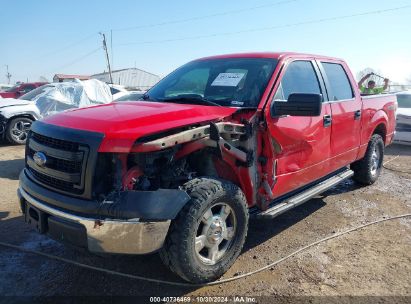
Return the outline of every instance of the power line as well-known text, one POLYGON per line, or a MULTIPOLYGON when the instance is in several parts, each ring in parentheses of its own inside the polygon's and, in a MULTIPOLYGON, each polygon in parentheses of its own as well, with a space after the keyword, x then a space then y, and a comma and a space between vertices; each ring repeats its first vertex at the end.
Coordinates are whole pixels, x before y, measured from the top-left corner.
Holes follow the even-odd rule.
MULTIPOLYGON (((189 18, 185 19, 181 19, 152 24, 146 25, 133 26, 124 28, 112 29, 110 30, 111 34, 111 41, 112 39, 112 31, 126 31, 130 30, 147 28, 159 26, 163 26, 173 24, 183 23, 215 17, 221 16, 238 13, 247 12, 251 10, 255 10, 293 2, 301 1, 299 0, 285 0, 277 2, 247 8, 222 12, 213 14, 189 18)), ((93 33, 67 45, 45 54, 39 56, 38 58, 48 57, 74 47, 96 36, 100 33, 93 33)), ((103 31, 101 32, 105 33, 108 31, 103 31)))
POLYGON ((168 25, 175 24, 183 23, 200 20, 217 17, 233 14, 248 12, 252 10, 256 10, 288 3, 300 1, 301 0, 284 0, 278 2, 272 3, 240 9, 221 12, 213 14, 194 17, 183 19, 174 20, 157 23, 145 25, 132 26, 123 28, 112 29, 112 31, 126 31, 140 29, 155 27, 168 25))
POLYGON ((38 58, 48 57, 56 54, 61 52, 72 48, 94 37, 98 37, 97 36, 98 33, 94 33, 77 40, 72 43, 55 50, 45 54, 39 56, 38 58))
POLYGON ((386 9, 370 11, 366 12, 348 15, 338 16, 313 20, 274 26, 268 27, 257 28, 239 31, 220 33, 216 33, 204 35, 183 37, 179 38, 167 39, 163 40, 143 41, 118 44, 116 46, 140 45, 173 42, 179 41, 192 40, 222 36, 228 36, 246 33, 272 30, 291 27, 305 25, 320 23, 324 23, 324 22, 340 20, 362 16, 378 14, 406 9, 411 7, 411 5, 404 6, 386 9))
POLYGON ((93 50, 86 54, 66 64, 52 70, 54 71, 62 69, 75 64, 81 61, 95 53, 100 50, 101 50, 101 47, 97 47, 99 48, 93 50))

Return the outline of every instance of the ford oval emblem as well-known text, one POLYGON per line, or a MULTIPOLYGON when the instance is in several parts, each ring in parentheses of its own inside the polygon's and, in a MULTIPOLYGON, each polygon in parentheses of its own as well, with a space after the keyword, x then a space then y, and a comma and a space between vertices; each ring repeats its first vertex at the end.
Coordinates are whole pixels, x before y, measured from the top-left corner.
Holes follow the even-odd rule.
POLYGON ((41 167, 44 167, 46 165, 47 159, 46 155, 42 152, 37 152, 33 155, 33 159, 36 164, 41 167))

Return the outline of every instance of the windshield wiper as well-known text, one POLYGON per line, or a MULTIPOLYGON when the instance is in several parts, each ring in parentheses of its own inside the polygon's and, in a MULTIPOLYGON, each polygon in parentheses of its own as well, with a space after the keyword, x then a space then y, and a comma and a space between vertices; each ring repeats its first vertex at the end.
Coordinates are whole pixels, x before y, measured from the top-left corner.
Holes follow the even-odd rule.
POLYGON ((168 102, 187 103, 198 103, 222 107, 223 106, 219 104, 209 100, 205 98, 200 95, 194 94, 188 94, 186 95, 181 95, 173 97, 162 99, 159 101, 168 102))

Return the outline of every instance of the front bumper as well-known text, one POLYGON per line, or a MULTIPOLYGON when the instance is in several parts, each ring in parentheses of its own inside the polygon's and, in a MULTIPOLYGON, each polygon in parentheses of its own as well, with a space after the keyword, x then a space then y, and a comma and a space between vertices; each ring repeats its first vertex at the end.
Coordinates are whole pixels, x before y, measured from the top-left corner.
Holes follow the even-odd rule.
POLYGON ((144 254, 153 252, 161 248, 164 242, 171 220, 151 222, 141 222, 137 219, 126 220, 100 219, 76 215, 50 206, 32 196, 19 186, 18 194, 22 208, 27 220, 28 213, 35 217, 35 212, 39 211, 43 220, 41 232, 46 233, 59 241, 66 242, 79 247, 86 247, 90 252, 101 253, 134 254, 144 254), (30 210, 31 207, 34 211, 30 210))
POLYGON ((85 218, 130 220, 131 219, 140 219, 140 221, 152 222, 172 220, 177 216, 183 206, 189 201, 190 197, 185 191, 177 189, 159 189, 155 191, 124 191, 112 200, 102 202, 94 200, 89 200, 70 196, 53 191, 40 185, 29 178, 26 167, 20 174, 20 188, 34 198, 53 208, 65 211, 70 214, 75 214, 85 218))

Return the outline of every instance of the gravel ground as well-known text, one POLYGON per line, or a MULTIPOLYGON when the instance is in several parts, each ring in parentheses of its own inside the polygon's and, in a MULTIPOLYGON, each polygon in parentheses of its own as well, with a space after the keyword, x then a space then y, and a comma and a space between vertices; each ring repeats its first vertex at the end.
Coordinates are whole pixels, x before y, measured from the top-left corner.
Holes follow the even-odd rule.
MULTIPOLYGON (((240 295, 257 296, 388 296, 387 301, 394 300, 398 302, 411 300, 411 219, 407 218, 374 225, 316 246, 270 269, 249 277, 222 285, 198 288, 182 288, 129 279, 89 270, 25 253, 0 247, 0 295, 17 296, 68 296, 72 295, 127 296, 145 295, 156 296, 236 296, 240 295), (408 296, 408 298, 393 298, 389 296, 408 296)), ((359 187, 349 180, 303 205, 273 220, 252 221, 245 248, 237 261, 223 278, 229 278, 264 266, 308 244, 325 237, 374 220, 411 212, 411 147, 393 145, 387 149, 385 161, 391 160, 385 167, 380 178, 373 186, 359 187)), ((16 193, 19 172, 24 167, 24 148, 20 146, 9 146, 2 144, 0 150, 0 240, 25 247, 53 254, 87 264, 136 275, 175 281, 181 281, 163 266, 157 254, 142 256, 114 256, 100 257, 66 247, 34 232, 25 225, 17 204, 16 193)))

